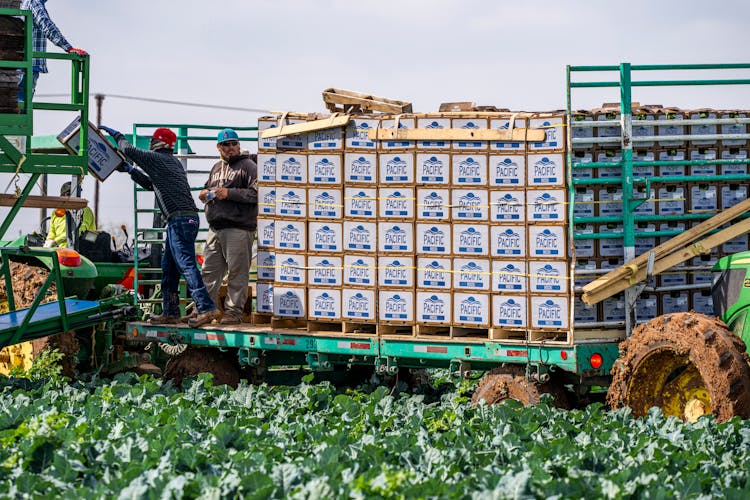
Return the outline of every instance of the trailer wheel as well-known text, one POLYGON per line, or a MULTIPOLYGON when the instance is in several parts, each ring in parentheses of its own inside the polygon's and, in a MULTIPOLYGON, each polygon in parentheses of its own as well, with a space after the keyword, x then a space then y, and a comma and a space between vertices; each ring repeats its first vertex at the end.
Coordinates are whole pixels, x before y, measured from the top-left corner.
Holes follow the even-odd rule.
POLYGON ((629 406, 635 416, 643 416, 654 406, 661 408, 664 414, 693 422, 703 415, 712 414, 721 422, 735 416, 750 417, 750 368, 744 342, 717 319, 701 314, 691 312, 670 314, 658 317, 635 329, 631 338, 620 344, 620 356, 612 368, 613 380, 607 395, 607 401, 613 409, 629 406))
POLYGON ((164 373, 164 378, 172 380, 176 386, 181 387, 184 379, 191 376, 196 376, 202 373, 212 373, 214 385, 228 385, 236 388, 239 383, 239 369, 237 360, 230 353, 211 348, 189 348, 182 354, 168 360, 164 373))
POLYGON ((496 404, 506 400, 515 400, 526 406, 531 406, 539 403, 543 394, 550 394, 556 407, 566 409, 570 408, 568 397, 564 385, 553 377, 550 381, 544 384, 527 380, 526 375, 526 369, 525 365, 507 364, 491 370, 484 375, 477 386, 472 398, 472 405, 477 405, 482 399, 489 404, 496 404))

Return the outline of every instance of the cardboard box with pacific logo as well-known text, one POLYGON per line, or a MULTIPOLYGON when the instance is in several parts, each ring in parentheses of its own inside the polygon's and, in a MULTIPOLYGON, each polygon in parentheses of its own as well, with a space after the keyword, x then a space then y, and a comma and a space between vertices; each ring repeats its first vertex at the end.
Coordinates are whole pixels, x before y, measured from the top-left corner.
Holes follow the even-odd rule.
MULTIPOLYGON (((87 139, 88 143, 88 166, 89 170, 98 180, 103 181, 120 165, 125 161, 124 156, 111 145, 107 139, 99 133, 95 126, 89 122, 87 139)), ((81 128, 80 117, 77 117, 56 137, 72 155, 77 155, 80 149, 80 132, 81 128)))
POLYGON ((307 293, 309 302, 308 307, 308 319, 319 321, 340 321, 342 316, 342 305, 341 301, 342 293, 341 289, 329 287, 321 288, 309 287, 307 293))

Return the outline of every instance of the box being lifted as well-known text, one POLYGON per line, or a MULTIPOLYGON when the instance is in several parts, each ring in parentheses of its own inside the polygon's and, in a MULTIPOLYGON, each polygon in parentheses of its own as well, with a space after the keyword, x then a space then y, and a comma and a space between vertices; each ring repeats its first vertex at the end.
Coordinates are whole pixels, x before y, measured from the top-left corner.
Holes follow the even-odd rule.
MULTIPOLYGON (((88 164, 90 172, 100 181, 106 180, 111 173, 120 165, 124 162, 124 156, 111 145, 98 131, 89 121, 88 134, 88 153, 89 157, 88 164)), ((80 148, 80 117, 77 117, 56 137, 71 154, 77 155, 80 148)))

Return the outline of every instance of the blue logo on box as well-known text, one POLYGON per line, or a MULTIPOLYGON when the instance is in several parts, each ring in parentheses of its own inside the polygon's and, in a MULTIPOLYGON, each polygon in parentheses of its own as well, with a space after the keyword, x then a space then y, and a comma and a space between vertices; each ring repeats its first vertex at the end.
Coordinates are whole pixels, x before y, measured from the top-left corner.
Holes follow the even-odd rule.
POLYGON ((446 321, 446 308, 445 301, 441 299, 438 296, 434 295, 423 301, 423 311, 421 315, 421 319, 427 321, 446 321))

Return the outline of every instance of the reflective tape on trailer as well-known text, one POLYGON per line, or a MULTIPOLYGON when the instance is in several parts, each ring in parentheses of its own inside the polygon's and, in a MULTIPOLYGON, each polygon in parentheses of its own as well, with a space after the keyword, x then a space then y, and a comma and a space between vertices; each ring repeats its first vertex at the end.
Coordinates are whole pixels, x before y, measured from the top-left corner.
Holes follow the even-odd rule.
POLYGON ((507 357, 528 357, 528 351, 524 350, 501 349, 500 349, 495 352, 500 356, 507 357))
POLYGON ((432 353, 447 354, 448 350, 447 346, 434 346, 414 345, 414 352, 425 353, 432 353))
POLYGON ((148 338, 166 338, 169 336, 169 332, 165 331, 147 330, 145 332, 145 336, 148 338))
POLYGON ((194 340, 205 340, 224 341, 226 337, 222 334, 214 333, 194 333, 194 340))
POLYGON ((371 347, 370 343, 338 341, 336 346, 340 349, 361 350, 369 350, 371 347))
POLYGON ((264 343, 268 345, 296 345, 296 340, 294 339, 276 338, 270 337, 264 339, 264 343))

